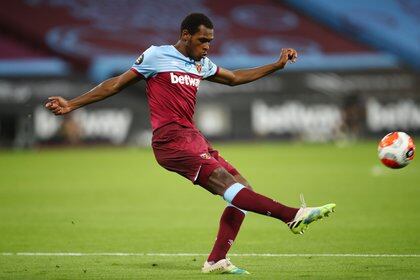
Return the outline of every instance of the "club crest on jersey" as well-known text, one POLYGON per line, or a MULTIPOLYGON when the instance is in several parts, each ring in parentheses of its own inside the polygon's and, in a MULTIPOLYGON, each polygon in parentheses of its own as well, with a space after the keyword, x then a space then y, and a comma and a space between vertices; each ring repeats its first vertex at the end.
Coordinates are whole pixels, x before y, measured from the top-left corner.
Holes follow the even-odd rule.
POLYGON ((209 153, 202 153, 204 154, 200 154, 200 157, 203 159, 211 159, 211 157, 209 153))
POLYGON ((196 63, 195 66, 198 73, 201 73, 202 67, 202 65, 198 63, 196 63))
POLYGON ((144 58, 144 54, 141 54, 137 59, 135 62, 136 65, 140 65, 143 61, 144 58))

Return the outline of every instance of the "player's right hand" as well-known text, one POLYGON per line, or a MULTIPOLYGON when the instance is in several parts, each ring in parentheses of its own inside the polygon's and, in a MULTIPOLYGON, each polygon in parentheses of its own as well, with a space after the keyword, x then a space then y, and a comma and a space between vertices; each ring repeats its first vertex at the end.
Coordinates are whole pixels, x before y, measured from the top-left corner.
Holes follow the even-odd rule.
POLYGON ((72 111, 72 109, 67 100, 59 96, 53 96, 48 98, 49 101, 45 104, 45 107, 50 110, 50 111, 56 115, 62 115, 68 113, 72 111))

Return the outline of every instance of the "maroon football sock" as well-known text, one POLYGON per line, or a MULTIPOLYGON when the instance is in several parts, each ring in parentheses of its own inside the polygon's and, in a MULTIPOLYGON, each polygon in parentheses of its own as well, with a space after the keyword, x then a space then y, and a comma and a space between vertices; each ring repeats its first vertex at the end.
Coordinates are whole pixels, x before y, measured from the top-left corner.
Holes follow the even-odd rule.
POLYGON ((232 206, 228 206, 230 207, 226 207, 221 217, 220 222, 219 229, 216 240, 211 253, 208 258, 208 261, 211 262, 211 261, 216 262, 222 259, 226 258, 226 255, 233 243, 236 237, 245 216, 243 212, 232 206))
POLYGON ((259 194, 251 190, 246 188, 242 188, 236 195, 232 200, 232 204, 241 209, 265 215, 274 217, 281 220, 286 223, 292 221, 299 209, 297 208, 292 208, 279 203, 269 198, 259 194))

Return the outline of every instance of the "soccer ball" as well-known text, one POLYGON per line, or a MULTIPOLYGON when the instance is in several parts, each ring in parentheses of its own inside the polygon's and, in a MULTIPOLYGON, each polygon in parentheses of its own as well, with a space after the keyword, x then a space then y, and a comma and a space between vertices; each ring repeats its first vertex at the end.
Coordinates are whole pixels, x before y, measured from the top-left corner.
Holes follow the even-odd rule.
POLYGON ((384 165, 390 168, 396 169, 404 167, 409 164, 414 157, 415 150, 415 146, 412 138, 407 134, 403 132, 392 132, 383 137, 379 143, 378 148, 378 154, 379 158, 384 165))

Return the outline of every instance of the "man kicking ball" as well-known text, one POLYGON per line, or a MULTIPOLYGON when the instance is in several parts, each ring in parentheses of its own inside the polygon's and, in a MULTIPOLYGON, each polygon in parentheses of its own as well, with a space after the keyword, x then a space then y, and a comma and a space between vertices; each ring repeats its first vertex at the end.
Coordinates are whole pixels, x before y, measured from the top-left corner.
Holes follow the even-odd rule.
POLYGON ((106 80, 88 92, 69 101, 59 96, 50 97, 45 106, 56 115, 63 115, 88 104, 102 100, 141 80, 145 80, 152 127, 153 131, 152 146, 156 159, 160 165, 187 178, 193 183, 201 186, 213 194, 221 196, 228 204, 221 217, 219 230, 212 250, 202 269, 203 273, 249 274, 248 272, 233 265, 226 256, 236 237, 247 211, 258 213, 278 219, 287 224, 294 234, 303 234, 309 224, 327 215, 334 210, 336 204, 329 204, 319 207, 306 207, 303 202, 301 208, 288 207, 272 199, 255 192, 244 177, 215 150, 195 126, 193 119, 195 108, 197 91, 201 80, 205 79, 209 81, 234 86, 251 82, 284 68, 288 62, 296 62, 297 52, 291 48, 282 49, 279 59, 274 63, 254 68, 231 71, 217 66, 206 57, 213 39, 213 25, 210 19, 203 14, 195 13, 187 16, 181 24, 179 41, 174 45, 152 46, 142 53, 130 69, 119 76, 106 80))

